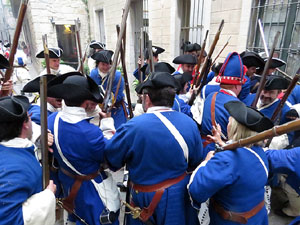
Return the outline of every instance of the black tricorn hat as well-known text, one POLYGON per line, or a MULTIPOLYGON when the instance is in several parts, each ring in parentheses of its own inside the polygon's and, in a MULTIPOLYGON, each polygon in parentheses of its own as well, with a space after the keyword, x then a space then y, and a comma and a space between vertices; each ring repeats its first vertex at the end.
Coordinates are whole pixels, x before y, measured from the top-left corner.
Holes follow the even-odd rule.
MULTIPOLYGON (((24 86, 22 91, 25 92, 32 93, 36 92, 40 92, 40 80, 42 76, 40 76, 30 81, 24 86)), ((51 74, 45 74, 47 75, 42 75, 46 77, 47 77, 47 83, 51 81, 50 80, 54 79, 54 78, 58 76, 51 74)))
MULTIPOLYGON (((61 58, 63 53, 63 50, 60 48, 49 48, 49 58, 61 58)), ((44 54, 44 50, 40 51, 38 54, 37 52, 36 58, 45 58, 44 54)))
POLYGON ((269 75, 271 76, 267 76, 266 84, 265 85, 264 90, 280 90, 287 89, 290 83, 291 82, 283 77, 276 75, 269 75))
POLYGON ((170 73, 166 72, 154 72, 143 82, 136 87, 138 88, 135 89, 138 94, 142 94, 142 90, 147 87, 153 88, 154 89, 158 89, 166 87, 171 87, 176 88, 178 87, 177 83, 175 79, 170 73))
POLYGON ((265 64, 264 59, 259 56, 260 55, 254 52, 246 51, 240 54, 243 63, 247 68, 252 67, 256 67, 260 68, 260 69, 264 67, 265 64))
POLYGON ((215 63, 212 65, 212 69, 211 70, 216 74, 214 75, 218 75, 222 66, 223 66, 223 63, 215 63))
POLYGON ((274 125, 272 121, 268 118, 263 115, 262 113, 257 110, 250 107, 247 107, 243 102, 239 101, 230 101, 226 103, 225 102, 224 106, 231 116, 240 123, 245 126, 251 130, 258 132, 261 132, 268 129, 272 128, 274 125))
MULTIPOLYGON (((169 63, 163 62, 157 62, 159 63, 155 63, 154 67, 154 71, 157 72, 167 72, 171 74, 174 72, 175 72, 175 68, 170 65, 169 63)), ((150 73, 150 65, 146 65, 146 66, 144 65, 141 69, 141 70, 144 74, 149 75, 150 73)))
POLYGON ((186 44, 185 47, 185 52, 190 52, 197 51, 201 50, 201 46, 199 44, 195 43, 193 44, 186 44))
POLYGON ((109 64, 110 64, 112 60, 111 61, 112 56, 114 53, 113 51, 109 50, 104 50, 97 52, 92 55, 91 58, 97 61, 102 62, 109 64))
POLYGON ((197 64, 197 58, 194 56, 190 54, 183 54, 185 55, 176 56, 178 57, 174 58, 173 63, 178 64, 193 64, 193 65, 197 64))
POLYGON ((91 100, 95 102, 101 103, 103 100, 103 96, 98 86, 93 79, 88 76, 84 76, 79 72, 70 72, 57 77, 51 80, 48 84, 48 93, 47 91, 49 97, 60 98, 75 103, 80 103, 86 100, 91 100))
POLYGON ((100 49, 105 50, 105 46, 107 46, 103 43, 95 41, 92 41, 89 46, 91 48, 96 49, 100 49))
POLYGON ((25 114, 27 114, 27 111, 30 105, 28 98, 24 96, 6 96, 8 97, 4 97, 0 98, 0 122, 10 122, 18 120, 24 117, 25 114))
MULTIPOLYGON (((278 58, 273 57, 271 61, 270 68, 278 68, 286 64, 286 62, 278 58)), ((268 59, 265 59, 265 63, 267 60, 268 59)))
POLYGON ((192 80, 192 78, 193 78, 191 73, 186 72, 182 74, 178 74, 174 75, 174 77, 176 80, 180 85, 180 89, 181 91, 184 87, 185 83, 186 83, 192 80))
MULTIPOLYGON (((162 53, 166 50, 160 47, 156 46, 153 45, 152 48, 153 55, 156 56, 159 54, 160 54, 162 53)), ((149 59, 149 52, 147 47, 145 50, 145 51, 144 55, 145 59, 149 59)))
POLYGON ((9 68, 10 65, 8 60, 1 54, 0 55, 0 69, 5 69, 9 68))

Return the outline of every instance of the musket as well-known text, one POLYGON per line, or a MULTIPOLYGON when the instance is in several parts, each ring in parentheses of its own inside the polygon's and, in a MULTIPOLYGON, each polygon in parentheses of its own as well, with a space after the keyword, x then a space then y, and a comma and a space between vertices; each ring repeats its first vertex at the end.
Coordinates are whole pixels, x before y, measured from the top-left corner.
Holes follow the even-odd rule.
POLYGON ((105 113, 108 109, 111 103, 111 94, 113 82, 114 81, 117 64, 118 59, 120 51, 122 40, 125 30, 125 26, 128 15, 131 3, 131 0, 127 0, 125 6, 125 8, 122 19, 120 33, 117 41, 116 48, 113 59, 112 66, 109 72, 109 76, 106 89, 105 91, 104 102, 103 110, 105 113))
MULTIPOLYGON (((206 68, 209 68, 211 63, 211 58, 215 48, 220 36, 222 30, 224 26, 224 20, 222 20, 219 27, 217 32, 214 38, 214 40, 211 46, 208 54, 206 58, 203 66, 201 69, 201 70, 198 80, 199 78, 199 83, 198 87, 196 84, 196 88, 198 88, 201 81, 201 85, 203 83, 202 87, 205 83, 206 78, 205 77, 205 73, 207 73, 208 69, 206 68)), ((188 103, 190 106, 194 104, 193 103, 196 97, 201 91, 200 87, 195 94, 194 91, 188 103)), ((207 77, 207 74, 206 75, 207 77)))
POLYGON ((300 118, 296 120, 292 121, 279 126, 275 126, 272 128, 257 134, 257 135, 252 136, 247 138, 241 139, 230 144, 228 144, 222 147, 222 149, 215 151, 218 152, 226 150, 233 150, 237 148, 246 146, 262 141, 266 139, 272 138, 276 136, 279 136, 286 133, 298 130, 300 129, 300 118))
MULTIPOLYGON (((9 62, 10 66, 6 71, 4 79, 4 83, 8 81, 10 79, 13 72, 13 67, 14 59, 16 51, 18 44, 18 42, 22 28, 22 26, 27 8, 28 0, 23 0, 19 11, 17 23, 16 28, 14 35, 11 51, 10 50, 9 62)), ((2 91, 2 95, 4 96, 7 95, 8 92, 6 91, 2 91)))
MULTIPOLYGON (((87 55, 87 51, 89 47, 89 42, 86 46, 83 57, 81 60, 83 66, 86 59, 87 55)), ((77 68, 77 71, 80 72, 81 70, 81 64, 79 64, 77 68)))
POLYGON ((231 36, 230 36, 225 44, 219 52, 213 61, 211 65, 213 65, 219 57, 224 50, 228 45, 231 38, 231 36))
POLYGON ((47 118, 47 77, 45 76, 41 76, 40 83, 40 99, 41 105, 40 103, 41 117, 41 136, 40 140, 41 142, 42 162, 43 183, 43 189, 44 189, 48 186, 50 177, 49 173, 48 146, 48 139, 47 118))
POLYGON ((152 42, 152 40, 149 40, 148 43, 148 48, 149 60, 150 72, 153 73, 155 72, 153 58, 152 42))
POLYGON ((256 93, 255 99, 251 106, 254 108, 256 108, 257 103, 261 93, 264 88, 266 82, 267 72, 270 66, 272 59, 273 53, 274 55, 275 48, 279 38, 280 33, 279 30, 276 34, 271 50, 270 54, 266 63, 264 67, 264 69, 261 77, 260 82, 258 89, 256 93))
MULTIPOLYGON (((141 28, 140 31, 141 32, 140 37, 140 53, 139 58, 140 56, 141 63, 144 63, 144 39, 143 28, 141 28)), ((142 64, 139 64, 138 66, 138 70, 139 80, 141 84, 143 81, 143 75, 141 71, 142 64)))
MULTIPOLYGON (((131 103, 130 92, 128 79, 126 66, 125 61, 125 56, 124 47, 123 49, 122 45, 126 43, 122 42, 124 43, 121 45, 121 58, 123 74, 124 78, 125 88, 127 100, 128 107, 129 109, 129 113, 130 119, 133 118, 134 114, 133 116, 132 104, 131 103)), ((117 30, 118 36, 120 31, 120 27, 118 24, 117 26, 117 30)), ((117 90, 115 96, 116 96, 115 100, 117 97, 117 90)), ((119 80, 118 86, 120 86, 120 82, 119 80)), ((125 32, 124 35, 126 34, 125 32)))
POLYGON ((200 77, 198 76, 200 69, 204 53, 207 39, 209 31, 210 30, 207 30, 205 36, 204 40, 201 47, 200 56, 199 55, 198 59, 195 75, 196 75, 195 80, 195 81, 192 86, 192 89, 194 85, 199 86, 199 84, 201 81, 201 76, 199 80, 198 78, 200 77))
MULTIPOLYGON (((275 69, 280 73, 286 78, 291 81, 292 81, 292 77, 285 72, 281 70, 278 68, 275 69)), ((300 83, 298 80, 297 84, 300 85, 300 83)))
POLYGON ((84 74, 83 63, 82 58, 83 60, 82 55, 81 47, 80 34, 80 30, 78 22, 78 20, 75 20, 75 33, 76 35, 77 49, 78 54, 79 52, 78 57, 78 61, 80 65, 79 69, 78 71, 82 73, 83 74, 84 74))
POLYGON ((300 77, 300 68, 299 68, 296 74, 289 85, 289 86, 285 92, 282 98, 276 108, 271 118, 272 121, 274 122, 276 119, 279 113, 283 107, 288 97, 296 85, 300 77))
POLYGON ((46 34, 42 36, 43 46, 44 50, 44 54, 46 65, 47 74, 50 74, 51 73, 49 59, 49 51, 47 41, 47 34, 46 34))

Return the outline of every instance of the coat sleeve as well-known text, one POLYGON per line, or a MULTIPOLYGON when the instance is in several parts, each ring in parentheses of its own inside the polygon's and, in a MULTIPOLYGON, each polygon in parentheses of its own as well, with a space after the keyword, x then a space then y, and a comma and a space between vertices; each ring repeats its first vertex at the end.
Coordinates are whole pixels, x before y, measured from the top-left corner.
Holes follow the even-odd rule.
POLYGON ((43 191, 33 195, 25 201, 22 205, 22 206, 24 225, 38 225, 42 224, 47 225, 53 225, 55 222, 55 211, 56 203, 55 196, 51 190, 47 189, 43 191))
POLYGON ((230 154, 232 154, 228 151, 215 154, 206 164, 203 161, 193 173, 190 179, 188 186, 188 190, 193 202, 195 202, 198 204, 202 203, 212 196, 221 189, 226 186, 233 183, 236 179, 236 175, 234 173, 234 160, 230 154))
POLYGON ((270 172, 275 173, 286 173, 284 174, 291 173, 295 173, 300 179, 300 147, 296 147, 288 150, 283 149, 281 150, 267 150, 266 153, 269 162, 270 172))

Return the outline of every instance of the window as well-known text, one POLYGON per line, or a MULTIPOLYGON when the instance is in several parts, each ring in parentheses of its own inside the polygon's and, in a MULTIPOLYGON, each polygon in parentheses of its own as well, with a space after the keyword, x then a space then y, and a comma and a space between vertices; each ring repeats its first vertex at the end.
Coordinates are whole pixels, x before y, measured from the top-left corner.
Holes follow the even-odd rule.
POLYGON ((261 19, 263 25, 266 42, 270 52, 273 41, 277 31, 280 31, 280 37, 275 50, 275 55, 287 62, 285 70, 289 75, 294 76, 299 66, 300 54, 300 16, 299 12, 300 4, 299 0, 253 0, 249 32, 247 44, 247 49, 257 52, 265 52, 261 37, 258 25, 258 19, 261 19))
POLYGON ((77 49, 76 45, 75 32, 75 26, 66 24, 64 25, 56 25, 56 30, 58 43, 58 47, 59 47, 64 50, 61 58, 64 62, 64 63, 69 65, 77 69, 78 63, 77 49))
MULTIPOLYGON (((202 43, 203 29, 204 28, 203 24, 204 20, 203 16, 204 4, 204 0, 182 0, 180 1, 179 2, 179 9, 182 9, 181 14, 181 26, 180 43, 180 47, 186 42, 196 43, 200 44, 202 43)), ((183 54, 183 49, 182 52, 183 54)))
POLYGON ((149 38, 148 31, 149 33, 149 27, 148 4, 148 0, 144 0, 142 1, 133 1, 132 4, 132 9, 131 13, 135 14, 134 15, 133 25, 134 27, 134 40, 135 46, 134 44, 135 56, 135 64, 136 68, 138 66, 137 64, 138 58, 140 55, 140 47, 141 29, 143 30, 144 50, 147 46, 147 45, 149 38))
POLYGON ((103 10, 98 10, 100 11, 96 11, 98 20, 99 34, 99 41, 102 43, 106 43, 106 39, 104 25, 104 15, 103 10))

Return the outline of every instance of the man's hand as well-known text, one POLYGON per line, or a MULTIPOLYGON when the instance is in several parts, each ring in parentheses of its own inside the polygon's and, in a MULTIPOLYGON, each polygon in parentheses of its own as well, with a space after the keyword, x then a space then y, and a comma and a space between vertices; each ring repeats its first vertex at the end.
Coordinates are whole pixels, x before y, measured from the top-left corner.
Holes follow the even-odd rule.
POLYGON ((53 144, 54 140, 54 137, 52 133, 51 135, 51 133, 48 129, 48 151, 52 153, 53 153, 53 149, 51 148, 50 148, 53 144))
POLYGON ((99 112, 100 121, 102 119, 111 117, 111 112, 106 113, 101 111, 102 112, 99 112))
POLYGON ((8 91, 8 95, 11 95, 12 93, 13 88, 13 84, 12 80, 8 80, 7 82, 3 83, 1 81, 2 85, 1 91, 8 91))
POLYGON ((50 179, 49 184, 46 189, 49 189, 51 191, 55 194, 56 190, 56 186, 53 181, 52 179, 51 181, 50 179))

